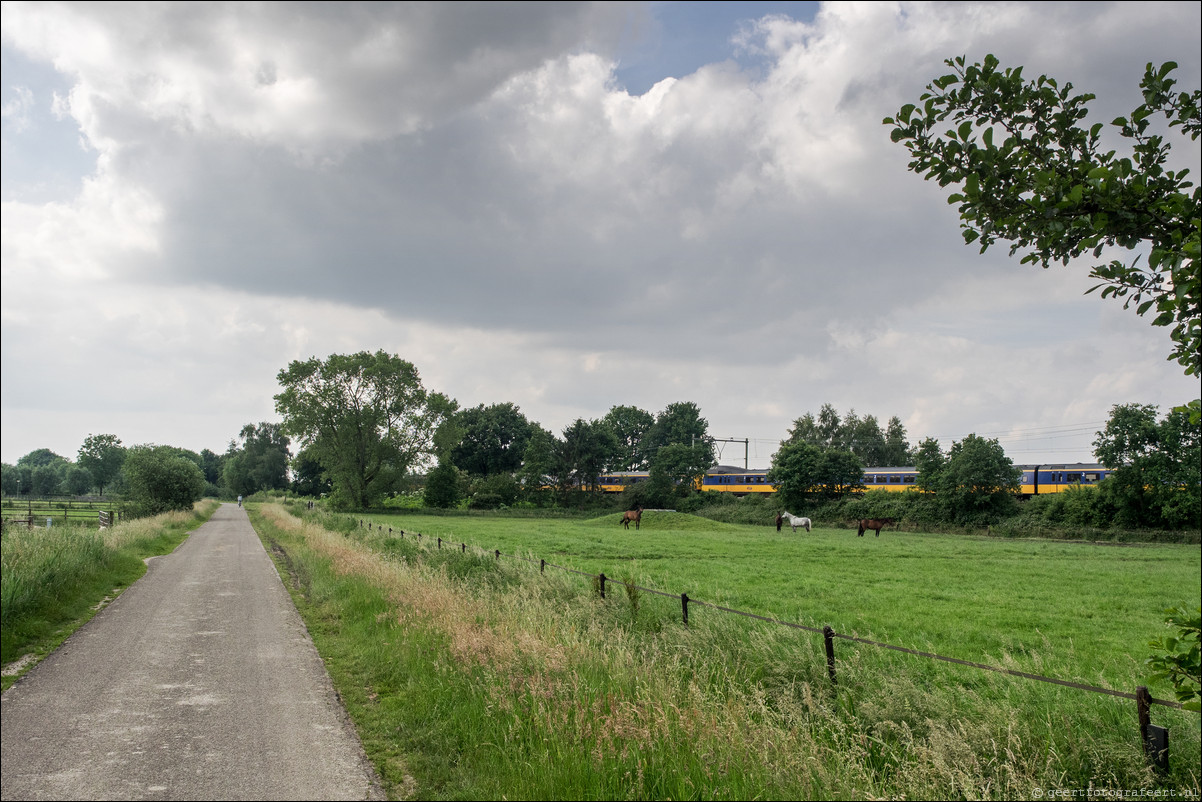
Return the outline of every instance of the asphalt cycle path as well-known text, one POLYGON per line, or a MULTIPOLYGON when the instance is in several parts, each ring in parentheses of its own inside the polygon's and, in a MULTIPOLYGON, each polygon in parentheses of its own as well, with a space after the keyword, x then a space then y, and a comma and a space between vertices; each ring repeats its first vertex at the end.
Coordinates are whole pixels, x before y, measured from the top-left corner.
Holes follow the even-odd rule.
POLYGON ((382 798, 377 780, 294 605, 242 508, 226 503, 170 555, 150 559, 147 573, 0 697, 0 799, 153 799, 176 800, 359 799, 382 798))

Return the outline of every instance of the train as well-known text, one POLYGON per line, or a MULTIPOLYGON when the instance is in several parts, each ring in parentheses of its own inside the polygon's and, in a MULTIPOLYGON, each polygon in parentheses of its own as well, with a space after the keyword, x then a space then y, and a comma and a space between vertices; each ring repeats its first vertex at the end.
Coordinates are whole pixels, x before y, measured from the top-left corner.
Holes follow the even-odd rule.
MULTIPOLYGON (((1015 465, 1023 472, 1020 481, 1020 496, 1027 497, 1063 492, 1074 487, 1095 485, 1114 472, 1101 464, 1085 463, 1015 465)), ((737 496, 775 493, 775 488, 767 479, 767 469, 752 470, 729 466, 716 466, 707 471, 696 486, 698 490, 728 493, 737 496)), ((867 467, 862 480, 866 490, 906 491, 917 487, 918 468, 911 467, 867 467)), ((598 483, 603 492, 620 493, 630 485, 647 480, 649 473, 645 471, 615 471, 598 476, 598 483)))

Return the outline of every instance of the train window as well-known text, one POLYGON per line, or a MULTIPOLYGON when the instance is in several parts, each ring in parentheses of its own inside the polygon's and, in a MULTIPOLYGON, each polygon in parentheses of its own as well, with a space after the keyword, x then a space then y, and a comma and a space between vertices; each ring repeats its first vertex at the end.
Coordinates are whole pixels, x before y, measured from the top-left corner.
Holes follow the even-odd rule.
POLYGON ((1068 473, 1067 476, 1067 481, 1070 483, 1079 483, 1081 480, 1081 473, 1068 473))
POLYGON ((888 477, 889 483, 901 483, 902 480, 900 476, 893 475, 888 477))
POLYGON ((916 483, 916 476, 910 475, 904 477, 904 483, 916 483))
POLYGON ((1100 481, 1100 475, 1096 473, 1087 473, 1083 475, 1084 480, 1090 482, 1095 482, 1100 481))

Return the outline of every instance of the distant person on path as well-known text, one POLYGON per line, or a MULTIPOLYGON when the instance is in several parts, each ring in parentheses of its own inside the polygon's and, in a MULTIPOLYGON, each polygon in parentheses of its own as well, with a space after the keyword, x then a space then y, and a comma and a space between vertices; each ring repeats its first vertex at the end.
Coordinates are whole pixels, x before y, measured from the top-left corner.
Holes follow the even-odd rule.
POLYGON ((242 505, 242 495, 239 495, 237 499, 238 503, 238 506, 241 507, 242 505))

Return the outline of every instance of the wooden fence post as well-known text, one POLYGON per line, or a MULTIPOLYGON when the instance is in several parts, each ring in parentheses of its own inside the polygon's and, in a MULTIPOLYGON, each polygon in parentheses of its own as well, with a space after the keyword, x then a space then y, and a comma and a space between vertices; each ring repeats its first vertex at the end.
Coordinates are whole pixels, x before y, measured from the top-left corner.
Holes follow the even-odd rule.
POLYGON ((1139 723, 1141 741, 1145 755, 1150 762, 1160 771, 1167 774, 1169 770, 1168 741, 1168 729, 1150 723, 1150 717, 1151 695, 1146 686, 1138 686, 1136 690, 1137 711, 1139 723))
POLYGON ((681 597, 683 620, 683 625, 688 628, 688 605, 689 599, 686 593, 682 593, 681 597))
POLYGON ((440 535, 437 539, 437 547, 440 551, 441 549, 441 538, 440 535))
POLYGON ((823 631, 827 661, 828 674, 832 683, 837 685, 833 640, 834 630, 829 626, 824 626, 823 631))
POLYGON ((603 572, 599 576, 599 583, 600 595, 602 599, 605 599, 605 588, 606 578, 603 572))
POLYGON ((545 573, 545 566, 546 564, 545 559, 540 559, 540 574, 545 573))

